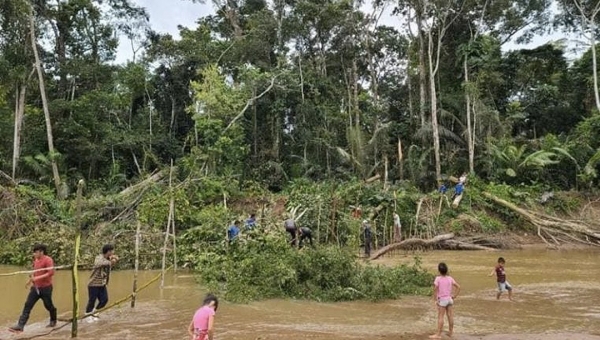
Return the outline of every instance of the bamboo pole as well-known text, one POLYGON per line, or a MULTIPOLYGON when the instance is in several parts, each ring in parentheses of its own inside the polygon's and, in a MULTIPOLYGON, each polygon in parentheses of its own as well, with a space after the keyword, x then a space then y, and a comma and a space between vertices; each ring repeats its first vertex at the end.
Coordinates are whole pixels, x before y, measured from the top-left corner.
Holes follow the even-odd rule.
POLYGON ((82 193, 84 182, 85 181, 81 180, 78 182, 76 204, 76 234, 74 252, 74 260, 72 270, 72 280, 73 302, 71 336, 72 338, 76 338, 78 334, 78 326, 77 319, 79 311, 79 289, 78 268, 79 254, 81 238, 81 209, 82 193))
POLYGON ((321 198, 319 195, 318 199, 318 203, 317 224, 317 229, 316 238, 319 242, 320 240, 320 228, 321 220, 320 222, 321 214, 321 198))
POLYGON ((171 224, 172 228, 173 246, 173 266, 174 272, 177 272, 177 250, 176 235, 175 214, 175 202, 173 197, 171 200, 172 203, 171 207, 172 211, 171 215, 172 217, 171 224))
POLYGON ((137 291, 137 285, 139 265, 139 255, 140 235, 141 223, 138 219, 137 224, 135 238, 135 256, 134 269, 133 286, 132 291, 131 308, 134 308, 135 306, 137 291))
POLYGON ((164 277, 166 265, 166 254, 169 237, 170 235, 171 225, 170 225, 173 217, 172 215, 173 211, 172 207, 174 206, 174 201, 172 193, 172 184, 173 166, 173 162, 171 159, 171 164, 169 176, 169 189, 171 197, 169 203, 169 210, 167 224, 165 231, 165 235, 162 253, 161 281, 160 288, 163 289, 164 287, 164 277))

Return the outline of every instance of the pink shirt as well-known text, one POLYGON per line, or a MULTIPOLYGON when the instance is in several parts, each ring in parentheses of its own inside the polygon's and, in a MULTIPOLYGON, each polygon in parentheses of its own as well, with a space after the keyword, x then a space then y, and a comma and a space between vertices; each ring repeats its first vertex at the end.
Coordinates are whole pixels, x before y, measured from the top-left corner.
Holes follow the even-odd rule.
POLYGON ((207 334, 206 333, 208 329, 209 320, 210 316, 216 315, 214 309, 208 306, 204 306, 199 309, 195 312, 193 319, 194 329, 201 335, 207 334))
POLYGON ((443 299, 452 298, 452 294, 453 284, 455 284, 456 283, 454 279, 450 276, 437 276, 434 282, 434 286, 438 288, 437 297, 439 299, 443 299))

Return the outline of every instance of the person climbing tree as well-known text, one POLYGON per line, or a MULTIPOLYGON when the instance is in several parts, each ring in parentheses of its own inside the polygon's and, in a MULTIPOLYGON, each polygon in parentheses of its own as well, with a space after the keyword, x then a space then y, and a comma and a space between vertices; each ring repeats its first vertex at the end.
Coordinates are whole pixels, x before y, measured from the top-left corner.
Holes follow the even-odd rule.
POLYGON ((98 318, 96 311, 105 307, 108 302, 108 296, 107 285, 109 281, 111 268, 119 260, 118 256, 114 254, 114 246, 110 244, 105 244, 102 249, 102 254, 97 255, 95 259, 93 268, 88 285, 88 301, 85 312, 88 317, 89 315, 88 322, 95 322, 98 318), (96 301, 98 302, 96 306, 96 301))
POLYGON ((299 247, 302 248, 304 243, 304 240, 307 240, 311 247, 313 246, 312 235, 312 231, 310 228, 306 227, 300 227, 302 228, 298 228, 299 236, 299 247))
POLYGON ((22 332, 29 318, 31 311, 39 299, 42 299, 45 308, 49 311, 50 317, 50 321, 47 327, 52 328, 56 326, 57 318, 57 310, 53 304, 52 297, 52 293, 53 289, 52 280, 54 273, 54 263, 52 258, 47 255, 47 247, 42 244, 36 244, 33 248, 33 267, 34 271, 26 284, 26 288, 30 289, 24 307, 17 324, 9 328, 9 331, 16 333, 22 332))
POLYGON ((363 220, 363 229, 364 249, 365 254, 368 258, 370 256, 371 248, 372 233, 371 228, 367 220, 363 220))

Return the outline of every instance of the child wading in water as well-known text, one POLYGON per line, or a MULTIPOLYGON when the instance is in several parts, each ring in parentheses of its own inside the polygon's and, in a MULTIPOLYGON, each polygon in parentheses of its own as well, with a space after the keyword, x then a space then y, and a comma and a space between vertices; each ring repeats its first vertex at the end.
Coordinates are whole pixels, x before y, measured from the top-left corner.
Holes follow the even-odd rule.
POLYGON ((213 340, 214 334, 214 315, 218 308, 218 301, 217 297, 209 293, 204 300, 201 308, 196 311, 192 320, 188 328, 191 340, 213 340))
POLYGON ((504 270, 505 260, 502 256, 498 259, 498 263, 489 275, 489 276, 493 276, 495 273, 497 278, 498 292, 496 296, 498 300, 499 300, 503 292, 508 291, 509 300, 513 301, 512 292, 512 287, 506 279, 505 268, 504 270))
POLYGON ((428 337, 432 339, 441 339, 444 322, 444 316, 446 313, 449 325, 449 331, 448 335, 452 338, 454 325, 453 314, 453 300, 460 294, 460 286, 452 277, 448 275, 448 266, 444 263, 440 263, 438 266, 438 270, 440 275, 435 278, 434 285, 434 293, 433 297, 438 309, 438 316, 437 333, 428 337), (453 287, 456 287, 456 291, 453 295, 453 287))

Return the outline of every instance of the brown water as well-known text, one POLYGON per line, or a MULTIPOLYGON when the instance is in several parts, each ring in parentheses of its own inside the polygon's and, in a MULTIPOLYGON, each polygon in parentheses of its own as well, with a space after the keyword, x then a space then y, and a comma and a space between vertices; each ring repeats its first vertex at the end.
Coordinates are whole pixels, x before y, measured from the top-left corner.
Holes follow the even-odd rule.
MULTIPOLYGON (((490 340, 548 340, 571 339, 575 340, 600 339, 600 319, 600 252, 591 250, 549 251, 537 249, 497 253, 479 252, 433 252, 420 255, 425 267, 433 272, 439 260, 449 264, 451 274, 463 287, 455 306, 456 339, 467 340, 483 339, 490 340), (507 277, 515 289, 515 302, 495 300, 495 279, 488 276, 499 254, 507 259, 507 277)), ((436 313, 430 297, 405 297, 397 300, 378 303, 362 302, 327 304, 313 302, 274 300, 243 305, 222 303, 216 318, 216 340, 249 339, 332 339, 425 339, 434 328, 436 313)), ((79 338, 92 340, 121 339, 187 339, 186 328, 204 293, 188 273, 181 272, 167 277, 164 290, 160 291, 158 282, 139 294, 137 308, 131 309, 128 304, 109 310, 95 323, 81 322, 79 338)), ((24 287, 26 276, 0 277, 0 291, 3 292, 0 305, 0 322, 7 327, 16 321, 27 293, 24 287)), ((62 315, 67 316, 71 307, 71 280, 69 271, 59 271, 55 277, 54 301, 62 315)), ((0 329, 0 339, 23 339, 46 331, 47 313, 40 302, 35 308, 25 332, 18 337, 0 329)), ((110 300, 114 301, 131 293, 132 271, 113 272, 109 288, 110 300)), ((384 259, 377 262, 385 265, 412 261, 412 253, 384 259)), ((71 334, 68 326, 40 339, 67 339, 71 334)), ((139 279, 141 284, 155 276, 157 272, 141 272, 139 279)), ((0 272, 10 272, 20 269, 15 267, 0 267, 0 272)), ((88 273, 82 272, 81 276, 84 289, 88 273)), ((86 292, 81 293, 81 304, 86 303, 86 292)))

